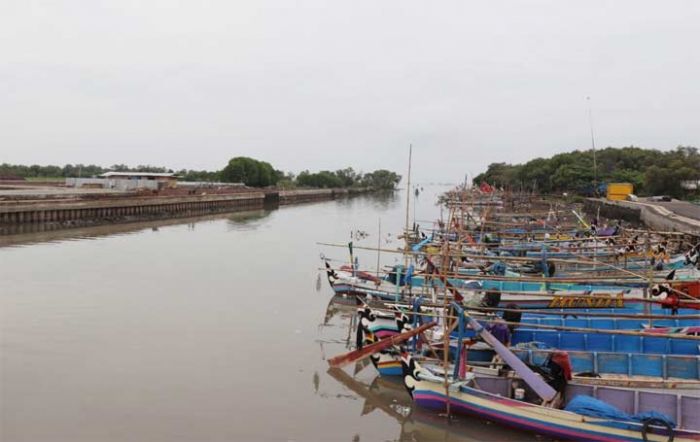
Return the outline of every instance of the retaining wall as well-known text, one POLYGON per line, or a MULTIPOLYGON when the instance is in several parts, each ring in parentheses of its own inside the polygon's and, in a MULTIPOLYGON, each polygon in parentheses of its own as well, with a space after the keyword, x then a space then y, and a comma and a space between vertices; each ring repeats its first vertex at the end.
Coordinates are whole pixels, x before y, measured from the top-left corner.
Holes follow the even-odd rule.
POLYGON ((279 191, 279 204, 287 204, 320 200, 333 199, 334 197, 334 189, 311 189, 307 190, 295 190, 279 191))
POLYGON ((369 192, 369 189, 358 189, 307 189, 283 190, 278 192, 278 196, 279 204, 289 204, 325 200, 352 195, 369 192))
POLYGON ((600 210, 600 215, 606 218, 618 220, 619 219, 632 223, 638 224, 642 222, 641 215, 641 207, 628 207, 614 203, 614 202, 597 199, 588 199, 584 201, 584 211, 589 214, 596 215, 600 210))
POLYGON ((0 229, 4 226, 37 223, 58 223, 66 225, 85 225, 103 222, 116 222, 124 220, 163 218, 248 209, 263 207, 264 196, 263 192, 248 192, 231 195, 220 195, 181 197, 156 197, 126 198, 46 204, 8 205, 0 206, 0 229))
POLYGON ((675 214, 675 213, 660 206, 648 203, 639 202, 617 201, 610 201, 599 199, 587 199, 584 203, 584 210, 591 214, 595 214, 600 207, 600 214, 608 218, 615 219, 622 219, 631 222, 640 222, 653 229, 661 231, 675 231, 688 233, 698 235, 700 234, 700 220, 695 220, 675 214))
POLYGON ((86 199, 66 201, 55 200, 48 202, 39 200, 25 203, 12 203, 0 204, 0 234, 11 234, 18 230, 18 226, 46 224, 50 228, 57 226, 76 227, 107 223, 192 216, 204 214, 261 208, 266 204, 281 205, 326 200, 344 196, 368 192, 368 189, 306 189, 282 191, 274 189, 268 190, 222 194, 179 196, 156 196, 134 197, 115 196, 114 198, 86 199))

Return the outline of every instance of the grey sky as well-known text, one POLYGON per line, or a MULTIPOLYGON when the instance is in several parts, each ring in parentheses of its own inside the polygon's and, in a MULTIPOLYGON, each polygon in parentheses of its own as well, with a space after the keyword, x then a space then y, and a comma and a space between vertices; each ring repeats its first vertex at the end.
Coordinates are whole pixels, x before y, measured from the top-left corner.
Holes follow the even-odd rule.
POLYGON ((264 159, 283 170, 332 169, 351 166, 365 171, 385 167, 404 173, 408 143, 413 142, 417 180, 457 180, 466 172, 480 172, 490 161, 518 162, 571 149, 590 147, 586 98, 591 95, 598 145, 631 145, 669 149, 679 144, 700 146, 700 1, 436 1, 172 1, 60 1, 0 0, 0 162, 39 163, 153 164, 176 168, 219 169, 231 156, 246 155, 264 159))

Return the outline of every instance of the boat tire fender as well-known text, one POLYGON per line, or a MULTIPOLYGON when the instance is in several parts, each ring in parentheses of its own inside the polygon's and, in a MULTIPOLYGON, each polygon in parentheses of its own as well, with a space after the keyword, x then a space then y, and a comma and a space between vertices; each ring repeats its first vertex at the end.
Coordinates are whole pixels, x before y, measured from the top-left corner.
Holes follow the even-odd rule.
POLYGON ((669 442, 673 442, 674 438, 674 434, 673 429, 669 423, 664 421, 660 419, 650 418, 652 419, 644 419, 642 427, 642 437, 645 442, 649 440, 648 437, 649 430, 652 425, 663 427, 667 430, 669 435, 667 441, 669 442))

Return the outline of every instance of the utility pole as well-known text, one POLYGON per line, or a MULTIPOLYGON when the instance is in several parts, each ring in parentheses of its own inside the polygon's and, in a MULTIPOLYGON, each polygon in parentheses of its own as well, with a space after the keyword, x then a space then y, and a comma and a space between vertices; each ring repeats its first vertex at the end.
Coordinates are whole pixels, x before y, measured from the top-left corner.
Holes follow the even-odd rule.
POLYGON ((593 172, 594 176, 593 185, 593 190, 595 196, 597 193, 597 169, 596 152, 594 132, 593 122, 592 115, 592 109, 591 105, 590 96, 586 97, 588 104, 588 112, 589 122, 591 137, 591 141, 593 157, 593 172))

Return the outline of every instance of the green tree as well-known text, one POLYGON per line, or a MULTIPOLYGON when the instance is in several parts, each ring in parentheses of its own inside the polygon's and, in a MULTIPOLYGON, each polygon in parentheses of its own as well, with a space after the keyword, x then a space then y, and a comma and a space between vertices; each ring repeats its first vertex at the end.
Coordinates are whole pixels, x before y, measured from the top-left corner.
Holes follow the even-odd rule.
POLYGON ((260 161, 247 157, 236 157, 231 159, 225 168, 220 173, 222 181, 231 182, 241 182, 248 186, 255 187, 264 187, 276 184, 279 177, 270 163, 260 161))
POLYGON ((352 167, 346 167, 348 168, 337 170, 335 174, 342 182, 342 187, 351 187, 357 183, 359 177, 352 167))
POLYGON ((363 186, 379 190, 391 190, 395 188, 401 180, 401 176, 391 171, 383 169, 379 169, 367 174, 363 175, 361 182, 363 186))
POLYGON ((322 171, 315 173, 310 173, 307 169, 298 175, 296 181, 297 185, 302 187, 323 188, 338 188, 343 187, 343 181, 336 175, 332 172, 328 171, 322 171))
MULTIPOLYGON (((596 152, 597 176, 597 183, 628 182, 634 184, 635 192, 640 195, 667 194, 677 197, 687 196, 688 192, 681 187, 682 180, 700 180, 700 154, 696 148, 688 146, 681 146, 671 151, 662 152, 658 150, 630 146, 621 148, 607 147, 596 152)), ((510 189, 536 189, 542 192, 580 191, 592 189, 594 177, 593 170, 593 152, 576 150, 555 155, 548 159, 538 158, 521 165, 514 165, 503 163, 491 163, 485 172, 475 177, 474 181, 478 184, 483 181, 510 189)))

